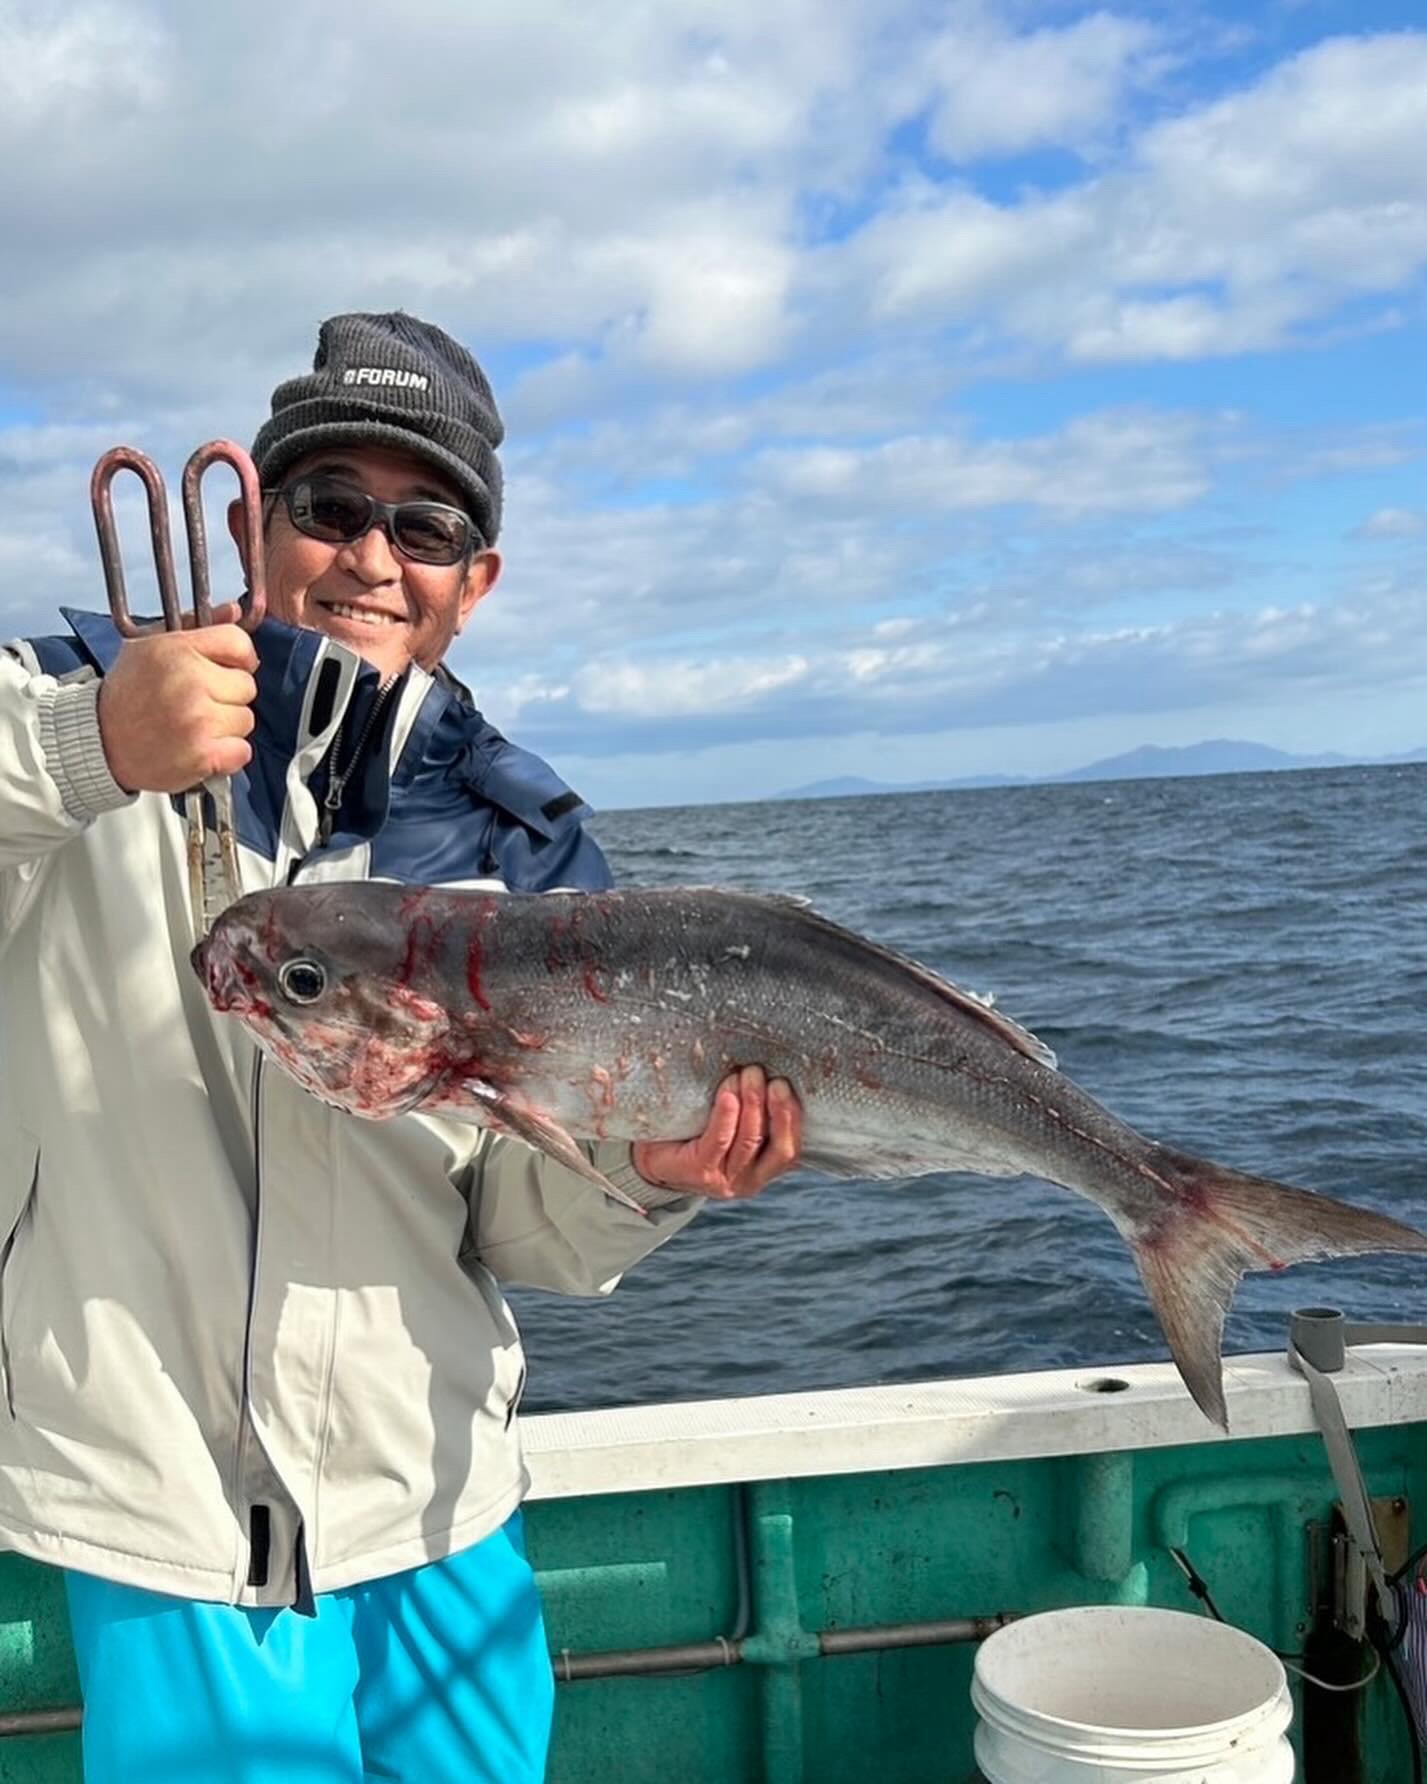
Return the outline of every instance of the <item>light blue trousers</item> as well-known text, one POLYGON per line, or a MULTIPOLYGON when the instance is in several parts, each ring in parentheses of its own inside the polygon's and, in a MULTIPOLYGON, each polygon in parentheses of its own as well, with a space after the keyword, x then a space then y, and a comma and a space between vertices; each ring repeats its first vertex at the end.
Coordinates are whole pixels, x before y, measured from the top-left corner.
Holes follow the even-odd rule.
POLYGON ((356 1784, 375 1779, 441 1784, 535 1784, 543 1778, 553 1702, 553 1683, 541 1612, 517 1517, 474 1548, 408 1572, 318 1597, 315 1618, 286 1609, 257 1611, 175 1598, 68 1572, 65 1580, 84 1702, 83 1752, 85 1784, 356 1784))

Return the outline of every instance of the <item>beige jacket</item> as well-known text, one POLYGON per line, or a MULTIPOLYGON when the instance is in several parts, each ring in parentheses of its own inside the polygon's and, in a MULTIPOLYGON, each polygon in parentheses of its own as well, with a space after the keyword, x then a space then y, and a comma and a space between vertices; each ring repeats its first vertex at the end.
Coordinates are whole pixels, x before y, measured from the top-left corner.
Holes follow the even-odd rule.
MULTIPOLYGON (((0 653, 0 1539, 27 1555, 150 1589, 246 1605, 306 1603, 312 1594, 414 1566, 480 1540, 511 1514, 526 1486, 514 1419, 525 1376, 520 1341, 498 1284, 511 1282, 594 1296, 690 1218, 696 1204, 643 1187, 623 1145, 594 1148, 600 1167, 652 1207, 643 1220, 522 1145, 453 1122, 414 1116, 372 1125, 319 1104, 259 1057, 241 1026, 210 1011, 192 968, 183 822, 168 798, 125 795, 110 779, 98 739, 95 673, 43 674, 29 645, 0 653)), ((359 679, 358 660, 323 639, 311 667, 329 664, 319 716, 308 689, 288 769, 277 858, 243 851, 245 883, 361 876, 372 863, 361 844, 305 865, 319 815, 304 779, 324 756, 359 679)), ((394 765, 437 688, 413 671, 385 746, 394 765)))

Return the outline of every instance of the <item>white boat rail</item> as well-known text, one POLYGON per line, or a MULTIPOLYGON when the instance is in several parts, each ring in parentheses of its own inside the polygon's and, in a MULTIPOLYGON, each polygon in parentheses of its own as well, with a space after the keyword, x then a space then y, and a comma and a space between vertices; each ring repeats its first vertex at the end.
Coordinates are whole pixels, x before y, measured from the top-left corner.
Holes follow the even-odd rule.
MULTIPOLYGON (((1225 1358, 1225 1381, 1231 1428, 1226 1439, 1194 1405, 1170 1362, 1083 1368, 527 1416, 521 1421, 533 1498, 546 1499, 1061 1455, 1075 1455, 1317 1431, 1307 1380, 1278 1352, 1225 1358)), ((1363 1427, 1427 1420, 1427 1348, 1408 1345, 1381 1345, 1352 1350, 1335 1381, 1349 1425, 1363 1427)))

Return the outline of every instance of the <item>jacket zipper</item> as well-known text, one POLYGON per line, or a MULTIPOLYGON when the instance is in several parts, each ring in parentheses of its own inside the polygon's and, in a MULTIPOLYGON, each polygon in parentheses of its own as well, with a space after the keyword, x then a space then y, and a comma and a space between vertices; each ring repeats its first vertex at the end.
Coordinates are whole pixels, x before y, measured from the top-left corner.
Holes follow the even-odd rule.
MULTIPOLYGON (((243 1461, 251 1434, 250 1414, 254 1328, 262 1222, 263 1186, 261 1126, 264 1055, 255 1054, 251 1094, 254 1174, 253 1223, 240 1389, 239 1428, 235 1459, 234 1503, 242 1491, 243 1461)), ((337 768, 345 727, 345 719, 339 722, 331 750, 332 770, 319 823, 319 845, 328 842, 348 782, 359 763, 399 678, 394 675, 381 686, 344 769, 337 768)), ((301 862, 294 862, 288 883, 294 879, 301 862)), ((255 1530, 250 1517, 250 1543, 255 1530)), ((299 1535, 299 1568, 301 1563, 301 1539, 299 1535)))
POLYGON ((339 769, 337 765, 344 738, 346 718, 339 722, 331 751, 331 769, 319 825, 319 845, 325 845, 330 839, 346 788, 359 763, 399 679, 393 676, 381 684, 371 709, 358 735, 345 768, 339 769))
MULTIPOLYGON (((244 1463, 250 1435, 251 1370, 262 1209, 262 1182, 260 1134, 263 1055, 257 1052, 254 1059, 250 1107, 253 1135, 254 1180, 253 1213, 246 1314, 239 1391, 237 1442, 235 1448, 232 1502, 236 1508, 243 1491, 244 1463)), ((251 1573, 251 1551, 247 1573, 251 1573)))
POLYGON ((253 1212, 253 1231, 248 1284, 248 1318, 245 1329, 242 1384, 244 1418, 251 1391, 252 1326, 255 1308, 262 1211, 261 1120, 261 1092, 264 1055, 259 1051, 255 1055, 251 1099, 251 1115, 253 1131, 254 1187, 253 1212))
POLYGON ((9 1341, 9 1310, 6 1289, 13 1286, 7 1282, 13 1252, 19 1230, 27 1216, 31 1214, 38 1183, 40 1164, 37 1156, 31 1182, 22 1206, 0 1252, 0 1373, 3 1377, 5 1406, 11 1420, 15 1418, 12 1371, 9 1341))

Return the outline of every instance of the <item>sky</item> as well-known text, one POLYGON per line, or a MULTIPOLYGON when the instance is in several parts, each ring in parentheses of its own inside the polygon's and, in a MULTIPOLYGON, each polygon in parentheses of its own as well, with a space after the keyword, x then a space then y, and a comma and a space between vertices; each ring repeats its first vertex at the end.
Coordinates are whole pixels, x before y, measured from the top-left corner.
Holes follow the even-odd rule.
MULTIPOLYGON (((191 448, 216 434, 251 440, 276 382, 310 367, 320 318, 346 310, 408 309, 458 334, 489 371, 506 423, 505 574, 451 654, 491 718, 603 808, 758 797, 834 775, 901 781, 990 773, 1051 774, 1135 746, 1234 736, 1297 751, 1384 755, 1427 745, 1427 19, 1418 0, 1104 6, 909 0, 365 0, 265 0, 198 8, 182 0, 0 1, 0 631, 57 630, 57 606, 103 607, 87 480, 97 454, 122 440, 150 451, 174 481, 191 448)), ((141 598, 141 514, 128 496, 119 505, 141 598)), ((215 547, 217 584, 238 571, 215 547)))

